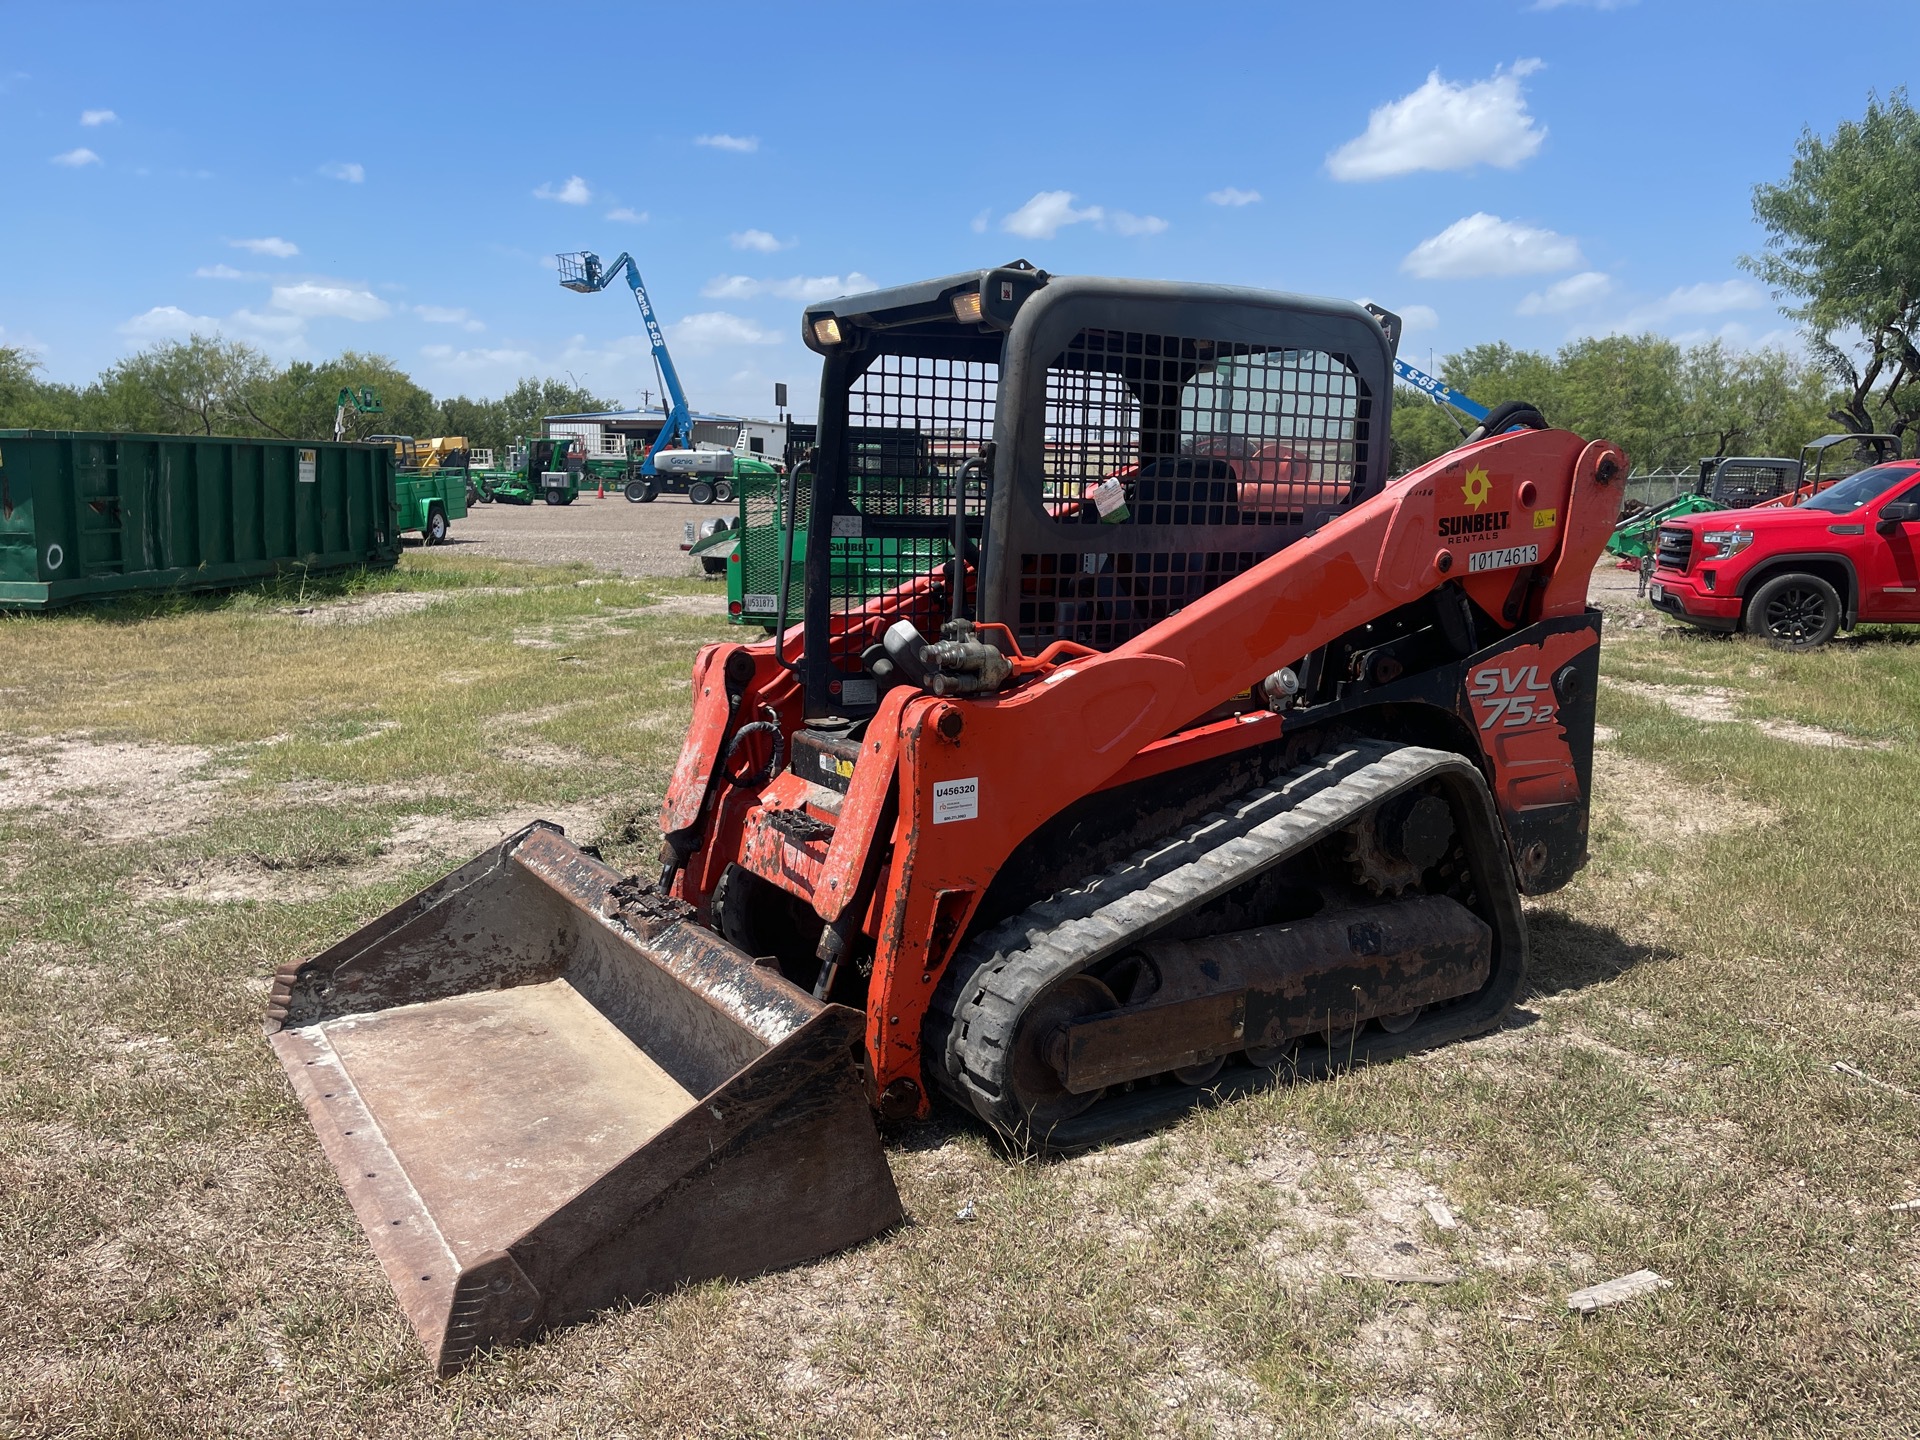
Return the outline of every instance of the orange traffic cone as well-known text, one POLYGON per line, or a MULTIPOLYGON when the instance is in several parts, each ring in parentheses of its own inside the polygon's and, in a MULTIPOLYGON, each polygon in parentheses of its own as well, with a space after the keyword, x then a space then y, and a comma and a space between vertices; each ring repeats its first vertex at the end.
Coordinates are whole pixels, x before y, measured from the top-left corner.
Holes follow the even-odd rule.
POLYGON ((604 477, 598 477, 597 498, 605 499, 604 477))

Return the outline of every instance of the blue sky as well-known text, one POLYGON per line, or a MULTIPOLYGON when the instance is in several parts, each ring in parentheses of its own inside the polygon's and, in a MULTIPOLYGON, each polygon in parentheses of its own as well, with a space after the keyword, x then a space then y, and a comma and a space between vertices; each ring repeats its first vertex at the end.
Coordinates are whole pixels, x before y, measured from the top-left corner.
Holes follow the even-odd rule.
POLYGON ((654 383, 635 309, 624 293, 580 297, 556 285, 553 251, 636 254, 696 408, 766 414, 778 379, 810 414, 818 367, 797 340, 804 300, 1027 257, 1048 270, 1236 283, 1376 300, 1407 315, 1409 359, 1492 339, 1550 348, 1575 335, 1619 328, 1790 344, 1792 331, 1735 262, 1759 246, 1750 187, 1785 175, 1802 126, 1825 132, 1907 78, 1920 32, 1915 0, 1851 0, 1840 32, 1830 3, 1532 0, 1450 4, 946 5, 328 5, 0 0, 0 342, 33 347, 54 379, 81 380, 154 338, 215 330, 289 359, 359 349, 385 352, 437 393, 497 394, 524 373, 568 374, 629 404, 654 383))

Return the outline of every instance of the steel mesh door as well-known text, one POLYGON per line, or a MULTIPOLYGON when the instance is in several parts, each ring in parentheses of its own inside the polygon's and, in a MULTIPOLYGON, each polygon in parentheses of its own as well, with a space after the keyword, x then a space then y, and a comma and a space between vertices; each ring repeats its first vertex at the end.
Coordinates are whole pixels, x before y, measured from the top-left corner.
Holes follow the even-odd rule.
POLYGON ((1126 641, 1237 575, 1360 498, 1364 491, 1372 432, 1371 394, 1347 356, 1324 350, 1142 331, 1082 330, 1046 367, 1039 509, 1018 526, 1017 589, 1008 619, 1026 648, 1064 639, 1104 649, 1126 641))
MULTIPOLYGON (((999 380, 997 361, 887 352, 876 357, 849 385, 835 464, 839 479, 833 504, 815 509, 814 523, 827 523, 827 628, 835 634, 873 633, 896 618, 909 618, 931 635, 948 616, 948 566, 951 558, 955 503, 966 503, 975 515, 983 510, 982 494, 959 495, 961 464, 991 439, 999 380)), ((829 702, 849 713, 863 713, 875 700, 873 681, 865 675, 855 642, 829 648, 829 702)))

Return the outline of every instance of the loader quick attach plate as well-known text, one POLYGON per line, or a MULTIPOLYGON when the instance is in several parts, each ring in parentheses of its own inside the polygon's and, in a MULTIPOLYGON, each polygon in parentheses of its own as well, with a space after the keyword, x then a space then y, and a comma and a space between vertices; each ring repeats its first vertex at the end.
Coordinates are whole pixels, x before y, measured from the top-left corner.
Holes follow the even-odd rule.
POLYGON ((550 826, 536 823, 318 957, 283 971, 276 981, 267 1032, 435 1369, 449 1374, 486 1346, 695 1280, 753 1275, 853 1245, 898 1222, 902 1211, 853 1059, 862 1017, 818 1002, 677 912, 634 892, 550 826))

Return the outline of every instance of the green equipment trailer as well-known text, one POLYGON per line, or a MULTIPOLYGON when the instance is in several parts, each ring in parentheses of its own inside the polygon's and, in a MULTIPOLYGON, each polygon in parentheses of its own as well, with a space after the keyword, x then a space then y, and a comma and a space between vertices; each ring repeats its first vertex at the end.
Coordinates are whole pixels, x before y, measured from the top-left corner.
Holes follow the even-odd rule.
MULTIPOLYGON (((789 627, 802 619, 811 474, 804 470, 789 479, 769 462, 739 456, 734 475, 737 512, 730 520, 688 521, 684 548, 711 574, 726 572, 729 621, 773 631, 780 623, 781 550, 783 535, 790 550, 785 618, 789 627), (789 528, 784 511, 790 484, 795 523, 789 528)), ((830 563, 837 583, 876 585, 885 577, 921 574, 947 562, 952 552, 947 541, 940 539, 837 535, 830 563)), ((876 449, 875 466, 911 466, 913 474, 936 483, 950 483, 950 477, 939 477, 921 448, 896 443, 876 449)), ((970 499, 984 505, 984 496, 970 491, 970 499)))
POLYGON ((314 575, 362 566, 392 567, 399 555, 393 451, 382 444, 0 429, 0 609, 39 609, 145 591, 224 588, 291 573, 314 575))
POLYGON ((402 471, 395 474, 397 510, 396 529, 401 533, 418 532, 426 545, 439 545, 446 541, 452 521, 465 518, 468 513, 467 496, 471 486, 465 469, 443 469, 430 472, 402 471))
POLYGON ((395 457, 394 481, 397 506, 395 528, 401 534, 418 533, 426 545, 439 545, 447 540, 451 522, 466 517, 475 482, 470 478, 469 453, 464 439, 419 441, 410 436, 382 435, 369 437, 370 442, 388 444, 395 457))

